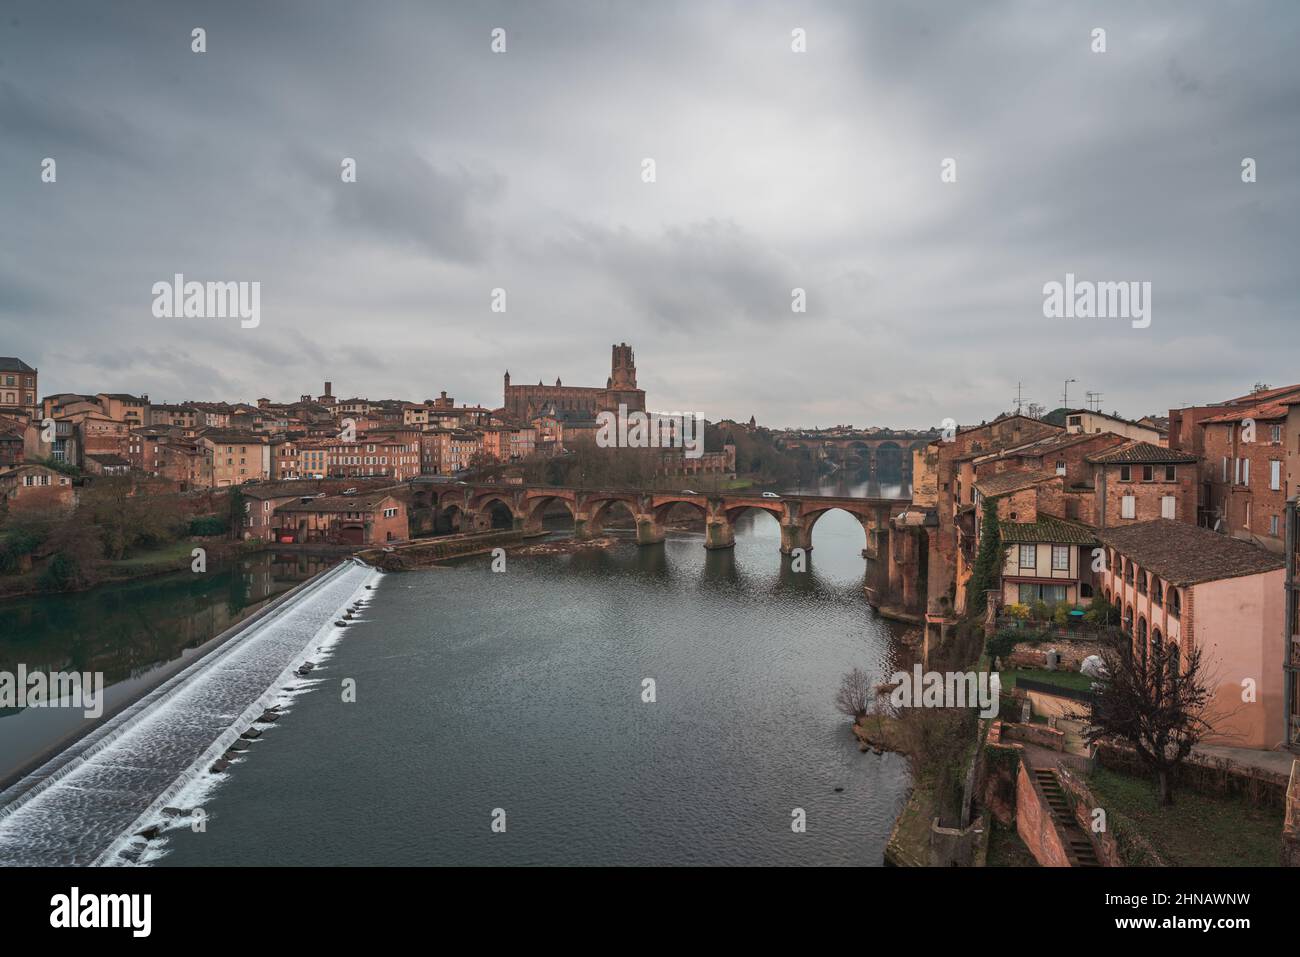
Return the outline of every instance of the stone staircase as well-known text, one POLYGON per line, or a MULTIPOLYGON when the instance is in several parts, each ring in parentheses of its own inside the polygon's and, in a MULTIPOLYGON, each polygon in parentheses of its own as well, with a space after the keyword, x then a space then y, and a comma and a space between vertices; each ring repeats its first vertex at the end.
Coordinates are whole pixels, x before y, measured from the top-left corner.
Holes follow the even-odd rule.
POLYGON ((1036 784, 1041 791, 1061 832, 1067 856, 1072 867, 1097 867, 1101 866, 1089 837, 1079 824, 1061 787, 1055 769, 1035 768, 1032 773, 1036 784))

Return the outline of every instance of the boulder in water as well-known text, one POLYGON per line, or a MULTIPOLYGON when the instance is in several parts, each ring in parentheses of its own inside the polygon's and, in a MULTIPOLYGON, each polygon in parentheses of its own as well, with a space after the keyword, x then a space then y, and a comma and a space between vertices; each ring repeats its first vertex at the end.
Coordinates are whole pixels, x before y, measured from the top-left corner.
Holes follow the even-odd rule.
POLYGON ((254 727, 251 727, 243 732, 240 737, 250 740, 256 739, 262 735, 262 731, 254 727))
POLYGON ((210 768, 211 773, 217 774, 224 773, 230 766, 230 762, 224 759, 219 759, 210 768))

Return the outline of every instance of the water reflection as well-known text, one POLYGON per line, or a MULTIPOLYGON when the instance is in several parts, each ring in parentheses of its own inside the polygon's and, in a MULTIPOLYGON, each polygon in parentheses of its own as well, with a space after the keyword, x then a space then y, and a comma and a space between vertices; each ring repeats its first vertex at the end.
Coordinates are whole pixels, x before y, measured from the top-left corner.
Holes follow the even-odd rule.
MULTIPOLYGON (((36 596, 4 602, 0 610, 7 625, 0 637, 0 671, 16 673, 21 663, 30 672, 80 671, 104 673, 106 711, 156 685, 184 665, 215 636, 238 623, 293 586, 337 562, 337 557, 264 553, 219 566, 212 564, 204 575, 184 572, 69 594, 36 596)), ((90 727, 79 710, 39 708, 0 708, 0 781, 63 738, 90 727)))

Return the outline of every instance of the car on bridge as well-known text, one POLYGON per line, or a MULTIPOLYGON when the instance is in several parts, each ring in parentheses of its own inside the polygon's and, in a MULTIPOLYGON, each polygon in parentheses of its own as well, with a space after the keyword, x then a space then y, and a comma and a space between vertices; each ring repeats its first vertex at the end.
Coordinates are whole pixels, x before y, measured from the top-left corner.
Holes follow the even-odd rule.
POLYGON ((696 495, 701 494, 694 490, 688 489, 682 489, 680 493, 683 494, 696 495))
POLYGON ((766 498, 775 499, 779 499, 782 497, 777 493, 769 491, 765 491, 761 493, 761 497, 766 498))

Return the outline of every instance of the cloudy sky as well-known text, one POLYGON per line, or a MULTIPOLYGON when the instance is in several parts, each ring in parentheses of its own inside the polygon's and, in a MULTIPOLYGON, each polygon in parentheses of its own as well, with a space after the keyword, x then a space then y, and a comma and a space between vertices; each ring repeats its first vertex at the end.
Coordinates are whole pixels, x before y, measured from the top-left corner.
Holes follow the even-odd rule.
POLYGON ((0 351, 40 367, 42 391, 144 391, 154 400, 295 398, 333 379, 336 395, 425 399, 445 389, 459 401, 500 405, 502 379, 604 385, 612 342, 631 342, 651 406, 786 425, 973 423, 1008 407, 1017 387, 1051 409, 1069 377, 1072 401, 1101 391, 1103 408, 1136 416, 1300 379, 1296 343, 1300 238, 1300 4, 1283 3, 795 2, 571 3, 10 3, 0 21, 0 351), (1152 323, 1043 317, 1043 285, 1070 272, 1084 280, 1152 282, 1152 323), (154 318, 151 286, 178 273, 189 279, 261 282, 261 321, 154 318), (207 53, 191 52, 192 28, 207 30, 207 53), (357 160, 357 183, 341 182, 342 158, 357 160), (1258 182, 1242 183, 1242 158, 1257 161, 1258 182), (507 312, 491 312, 492 289, 506 289, 507 312), (794 287, 806 289, 807 313, 791 312, 794 287), (941 162, 956 159, 957 182, 941 183, 941 162), (41 182, 43 158, 56 159, 57 182, 41 182), (505 29, 506 53, 492 53, 492 29, 505 29), (791 51, 794 29, 806 30, 806 53, 791 51), (1105 28, 1106 53, 1091 51, 1096 27, 1105 28), (655 160, 656 182, 642 182, 643 159, 655 160))

